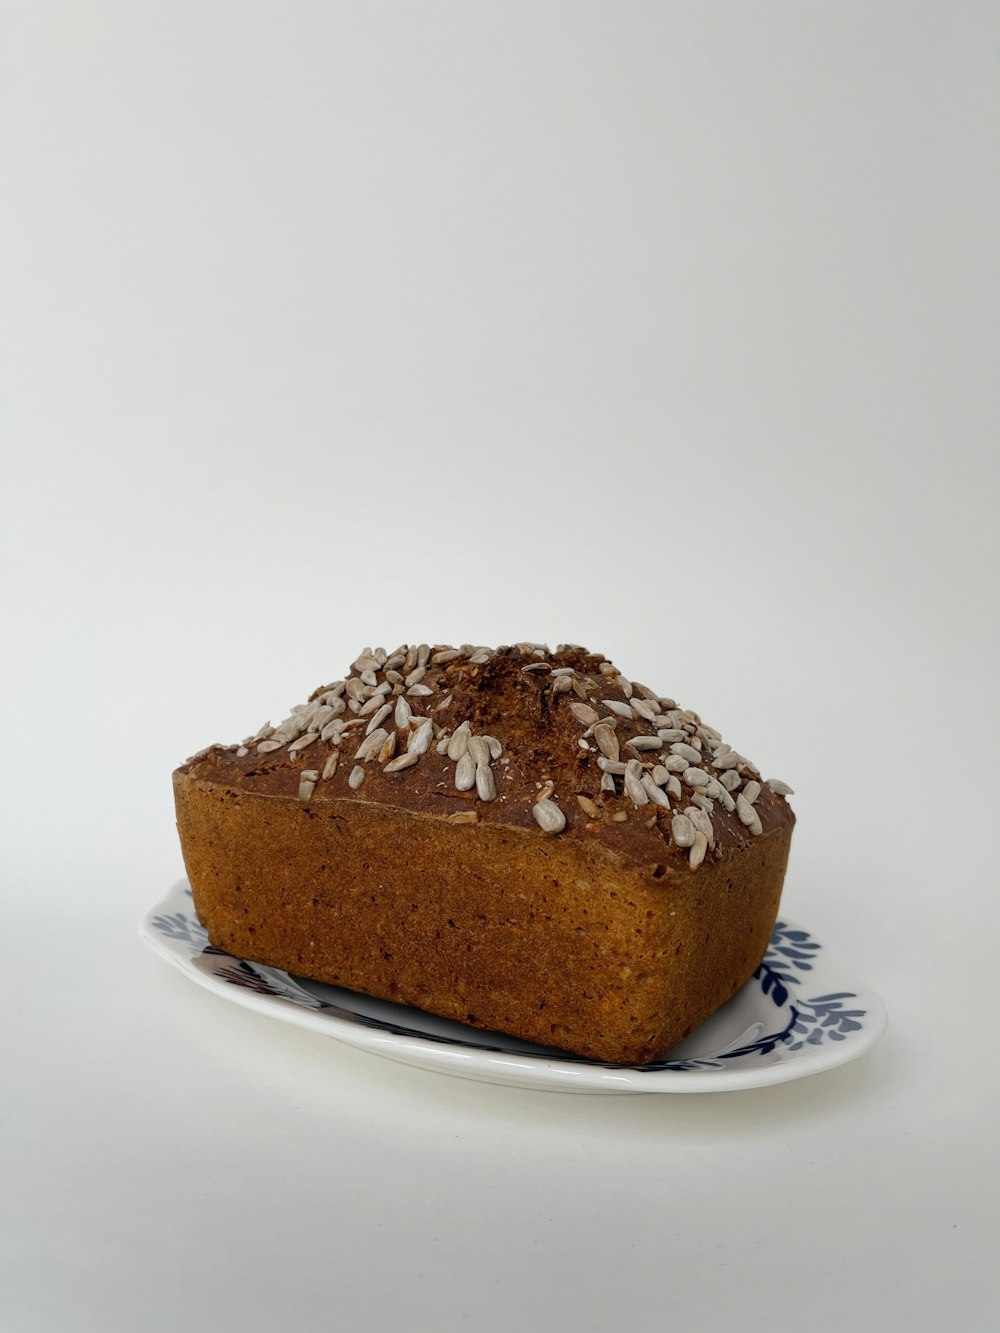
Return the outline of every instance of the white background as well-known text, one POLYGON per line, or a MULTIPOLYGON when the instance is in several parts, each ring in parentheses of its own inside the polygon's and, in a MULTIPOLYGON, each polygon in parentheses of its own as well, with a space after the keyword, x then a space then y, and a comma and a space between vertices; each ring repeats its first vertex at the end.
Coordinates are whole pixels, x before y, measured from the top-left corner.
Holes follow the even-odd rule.
POLYGON ((997 601, 1000 19, 991 3, 112 3, 0 3, 0 220, 4 579, 4 1167, 0 1328, 16 1333, 269 1329, 991 1329, 997 1323, 996 958, 997 601), (140 950, 136 920, 182 870, 172 822, 169 771, 194 748, 246 734, 343 669, 365 643, 581 641, 701 712, 764 768, 795 785, 798 823, 784 902, 887 998, 890 1033, 859 1063, 801 1083, 723 1097, 575 1098, 489 1087, 398 1067, 219 1003, 140 950))

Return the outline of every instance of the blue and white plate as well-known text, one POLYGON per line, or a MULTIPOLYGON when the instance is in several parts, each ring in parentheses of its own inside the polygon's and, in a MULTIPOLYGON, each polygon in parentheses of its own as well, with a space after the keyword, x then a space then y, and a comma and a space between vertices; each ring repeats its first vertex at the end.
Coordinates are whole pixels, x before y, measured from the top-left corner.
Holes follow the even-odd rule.
POLYGON ((241 1005, 403 1063, 481 1081, 569 1092, 708 1092, 744 1089, 798 1078, 843 1064, 864 1053, 887 1025, 882 1001, 846 970, 834 953, 808 931, 784 919, 777 922, 767 954, 754 976, 733 998, 665 1057, 644 1067, 604 1064, 434 1016, 419 1010, 300 978, 214 949, 195 913, 188 885, 183 880, 141 921, 140 932, 145 943, 198 984, 241 1005))

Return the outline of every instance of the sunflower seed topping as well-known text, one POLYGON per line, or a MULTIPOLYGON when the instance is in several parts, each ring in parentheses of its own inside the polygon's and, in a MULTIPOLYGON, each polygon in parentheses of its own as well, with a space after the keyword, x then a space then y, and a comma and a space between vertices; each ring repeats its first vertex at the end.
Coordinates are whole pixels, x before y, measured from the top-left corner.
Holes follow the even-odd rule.
POLYGON ((599 817, 600 811, 594 802, 588 797, 578 793, 576 798, 580 806, 590 818, 595 819, 599 817))
POLYGON ((564 813, 554 801, 548 798, 544 798, 533 805, 532 809, 534 817, 540 828, 545 832, 554 834, 562 831, 566 825, 566 818, 564 813))
POLYGON ((408 726, 412 715, 412 711, 410 705, 404 697, 399 696, 395 705, 394 718, 395 725, 399 728, 404 729, 408 726))
POLYGON ((786 796, 794 794, 794 790, 786 783, 778 779, 768 779, 767 784, 775 794, 786 796))
POLYGON ((758 781, 752 780, 745 785, 742 792, 743 798, 753 806, 761 793, 761 786, 758 781))
POLYGON ((457 761, 467 752, 471 726, 470 722, 466 720, 454 731, 447 748, 448 757, 453 761, 457 761))
POLYGON ((433 739, 433 722, 428 718, 410 732, 407 741, 407 753, 412 754, 419 757, 430 749, 433 739))
POLYGON ((658 736, 640 735, 630 739, 627 743, 632 749, 638 752, 644 752, 657 750, 662 748, 663 742, 658 736))
POLYGON ((388 738, 388 733, 380 728, 367 735, 358 748, 355 754, 356 759, 368 760, 373 758, 388 738))
MULTIPOLYGON (((369 735, 381 725, 393 710, 391 704, 382 704, 372 715, 370 720, 367 725, 366 732, 369 735)), ((366 709, 362 709, 363 715, 366 709)))
POLYGON ((281 748, 283 743, 275 740, 265 740, 258 744, 256 748, 258 753, 267 753, 272 752, 281 748))
POLYGON ((356 765, 352 770, 348 779, 348 785, 353 790, 359 789, 365 780, 366 771, 362 765, 356 765))
POLYGON ((740 793, 736 798, 736 813, 743 824, 748 827, 751 833, 756 836, 762 833, 762 825, 759 817, 752 804, 740 793))
POLYGON ((685 848, 691 847, 694 841, 696 830, 687 815, 677 814, 671 819, 671 831, 674 842, 678 847, 685 848))
POLYGON ((585 726, 592 726, 600 721, 600 716, 595 709, 585 703, 577 702, 571 702, 569 706, 571 712, 576 719, 585 726))
POLYGON ((703 832, 697 831, 694 836, 689 855, 689 865, 692 870, 696 869, 703 863, 708 847, 708 840, 703 832))
POLYGON ((497 794, 494 774, 488 763, 486 764, 476 764, 475 777, 475 784, 479 799, 488 802, 494 800, 497 794))
POLYGON ((643 805, 649 803, 649 797, 640 777, 633 771, 627 768, 624 777, 625 794, 637 805, 643 805))
POLYGON ((394 773, 406 769, 419 762, 419 755, 410 751, 408 751, 392 759, 384 765, 383 773, 394 773))
POLYGON ((313 795, 318 777, 318 772, 315 770, 301 770, 299 777, 298 798, 301 800, 308 800, 313 795))
POLYGON ((471 755, 466 751, 458 760, 455 771, 455 785, 457 790, 462 791, 471 790, 476 784, 476 765, 471 755))
POLYGON ((491 758, 489 748, 485 740, 482 736, 470 735, 468 742, 468 750, 474 761, 477 765, 489 764, 491 758))
POLYGON ((602 754, 610 760, 615 761, 619 760, 620 750, 619 741, 614 728, 605 722, 599 722, 593 729, 593 737, 602 754))
POLYGON ((669 796, 654 782, 650 774, 644 773, 641 781, 643 788, 651 802, 663 808, 670 808, 669 796))
POLYGON ((322 771, 322 780, 329 780, 335 775, 339 761, 340 755, 338 750, 334 750, 328 757, 322 771))
POLYGON ((631 707, 627 704, 617 700, 607 699, 602 699, 602 705, 618 716, 628 720, 633 720, 633 715, 631 707))

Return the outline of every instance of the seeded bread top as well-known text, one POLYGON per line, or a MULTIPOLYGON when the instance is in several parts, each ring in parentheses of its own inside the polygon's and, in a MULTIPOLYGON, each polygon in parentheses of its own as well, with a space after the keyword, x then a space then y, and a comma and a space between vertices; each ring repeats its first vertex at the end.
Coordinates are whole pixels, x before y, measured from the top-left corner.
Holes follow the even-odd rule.
POLYGON ((793 821, 786 783, 762 780, 755 765, 734 750, 695 713, 623 676, 607 658, 570 644, 556 648, 526 643, 502 647, 403 646, 391 653, 365 648, 344 678, 318 688, 277 727, 266 724, 240 744, 209 746, 181 767, 190 776, 264 796, 294 799, 318 808, 336 799, 373 803, 469 824, 486 821, 529 828, 537 834, 596 840, 621 859, 655 866, 683 860, 691 868, 734 852, 755 836, 793 821))

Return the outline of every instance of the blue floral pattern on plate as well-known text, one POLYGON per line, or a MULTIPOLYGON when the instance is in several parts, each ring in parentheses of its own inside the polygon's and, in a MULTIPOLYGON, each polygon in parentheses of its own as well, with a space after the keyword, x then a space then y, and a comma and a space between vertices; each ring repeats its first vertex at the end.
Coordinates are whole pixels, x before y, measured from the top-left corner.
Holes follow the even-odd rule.
MULTIPOLYGON (((533 1065, 579 1071, 579 1077, 625 1078, 632 1086, 613 1090, 658 1090, 651 1085, 668 1077, 671 1090, 681 1090, 677 1076, 687 1078, 683 1090, 712 1088, 725 1082, 745 1086, 787 1078, 847 1059, 872 1043, 886 1020, 878 998, 849 987, 826 990, 811 984, 826 965, 824 946, 806 930, 781 919, 776 924, 765 956, 750 982, 720 1012, 726 1023, 714 1016, 682 1045, 663 1058, 643 1067, 610 1065, 440 1019, 417 1010, 294 977, 282 971, 232 956, 212 946, 194 911, 189 888, 177 887, 166 902, 147 916, 142 930, 148 943, 214 990, 233 988, 278 1005, 275 1016, 288 1015, 287 1004, 326 1018, 332 1032, 354 1042, 410 1062, 435 1065, 435 1059, 415 1060, 412 1052, 448 1048, 487 1060, 514 1056, 523 1073, 533 1065), (359 1028, 384 1035, 390 1044, 375 1047, 360 1038, 359 1028), (790 1065, 803 1055, 813 1058, 793 1072, 790 1065), (738 1081, 724 1075, 743 1070, 738 1081)), ((842 977, 837 970, 824 976, 827 981, 842 977)), ((478 1078, 492 1075, 452 1069, 478 1078)))

